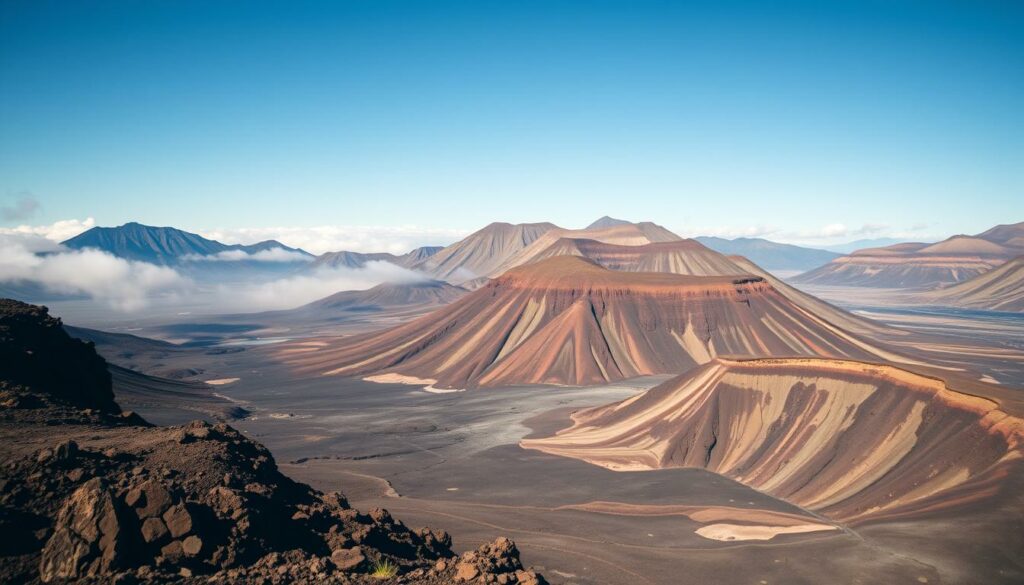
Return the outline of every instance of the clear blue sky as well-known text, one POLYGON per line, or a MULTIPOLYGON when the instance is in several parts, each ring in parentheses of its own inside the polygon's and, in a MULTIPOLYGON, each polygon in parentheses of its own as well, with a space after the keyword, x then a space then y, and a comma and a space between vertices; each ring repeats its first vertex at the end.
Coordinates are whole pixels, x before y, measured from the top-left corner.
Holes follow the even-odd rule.
POLYGON ((766 226, 796 234, 839 222, 853 229, 869 223, 941 234, 978 231, 996 223, 1024 220, 1024 3, 1016 1, 734 2, 471 1, 248 2, 5 0, 0 8, 0 201, 6 205, 27 194, 41 205, 29 219, 0 222, 0 226, 93 216, 104 226, 132 220, 191 228, 360 224, 474 228, 493 220, 555 222, 572 228, 605 213, 630 219, 652 219, 677 230, 766 226))

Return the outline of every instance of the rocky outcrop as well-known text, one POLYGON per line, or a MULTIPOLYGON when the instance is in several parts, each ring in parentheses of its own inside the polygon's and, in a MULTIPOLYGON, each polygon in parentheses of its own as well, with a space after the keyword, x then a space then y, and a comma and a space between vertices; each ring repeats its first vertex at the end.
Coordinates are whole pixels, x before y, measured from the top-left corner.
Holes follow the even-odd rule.
POLYGON ((106 362, 96 354, 92 345, 71 338, 63 329, 61 321, 48 315, 47 309, 9 299, 0 299, 0 389, 14 392, 29 387, 53 399, 75 406, 119 413, 119 408, 115 402, 106 362))
MULTIPOLYGON (((405 583, 451 583, 456 573, 451 537, 444 531, 428 528, 410 529, 381 508, 364 513, 352 508, 341 493, 320 493, 281 474, 268 450, 225 423, 211 424, 199 421, 180 427, 155 427, 113 408, 82 408, 68 403, 63 397, 84 398, 60 387, 52 391, 53 378, 37 369, 22 375, 16 388, 6 381, 0 417, 0 582, 86 583, 171 582, 208 583, 277 583, 294 582, 387 583, 371 574, 386 574, 405 583)), ((17 306, 18 330, 30 333, 27 341, 7 329, 3 350, 61 356, 68 347, 92 350, 89 346, 59 335, 59 328, 43 309, 32 311, 17 306)), ((480 561, 480 583, 533 583, 534 575, 524 573, 513 544, 502 541, 480 561)), ((72 377, 78 364, 88 366, 79 373, 88 381, 94 359, 73 361, 66 374, 72 377)), ((106 387, 94 380, 100 391, 83 396, 103 396, 110 390, 108 377, 106 387)))
POLYGON ((53 534, 47 542, 42 552, 39 570, 40 579, 44 582, 108 574, 119 567, 126 544, 122 536, 122 524, 114 498, 104 481, 99 478, 92 478, 75 490, 62 505, 54 524, 53 534))
POLYGON ((496 583, 501 584, 516 583, 520 585, 544 585, 546 581, 534 571, 524 569, 519 559, 519 553, 514 542, 502 536, 493 542, 483 545, 476 550, 464 553, 454 562, 456 583, 496 583))

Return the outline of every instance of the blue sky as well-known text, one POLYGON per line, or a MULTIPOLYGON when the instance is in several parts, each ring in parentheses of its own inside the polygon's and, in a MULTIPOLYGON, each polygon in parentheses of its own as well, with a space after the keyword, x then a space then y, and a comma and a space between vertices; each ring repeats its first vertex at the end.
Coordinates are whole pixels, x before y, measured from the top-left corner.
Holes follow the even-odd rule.
POLYGON ((102 226, 136 221, 199 230, 237 230, 276 226, 418 226, 468 231, 491 221, 550 221, 573 228, 602 215, 653 220, 684 233, 749 234, 790 241, 833 241, 892 235, 921 237, 980 231, 994 224, 1024 221, 1024 2, 913 2, 705 2, 389 2, 65 2, 5 0, 0 8, 0 226, 92 217, 102 226))

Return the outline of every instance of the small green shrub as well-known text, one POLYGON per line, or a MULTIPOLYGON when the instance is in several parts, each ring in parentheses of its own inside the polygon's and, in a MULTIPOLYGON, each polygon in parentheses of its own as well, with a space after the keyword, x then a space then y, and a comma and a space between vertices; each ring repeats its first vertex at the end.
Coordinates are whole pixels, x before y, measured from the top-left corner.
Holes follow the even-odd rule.
POLYGON ((385 558, 374 563, 373 570, 370 574, 371 577, 383 579, 395 577, 398 573, 398 567, 396 564, 385 558))

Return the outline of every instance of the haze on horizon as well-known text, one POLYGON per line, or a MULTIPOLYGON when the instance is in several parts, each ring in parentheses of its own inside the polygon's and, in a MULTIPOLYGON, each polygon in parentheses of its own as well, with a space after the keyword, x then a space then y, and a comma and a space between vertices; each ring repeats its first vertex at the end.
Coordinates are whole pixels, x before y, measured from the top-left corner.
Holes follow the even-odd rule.
POLYGON ((0 228, 71 220, 109 226, 131 221, 179 227, 234 241, 286 236, 290 231, 324 225, 353 232, 354 248, 366 250, 400 232, 419 244, 447 243, 492 221, 546 221, 579 228, 601 215, 655 221, 683 235, 763 236, 777 241, 817 244, 890 236, 926 241, 1024 218, 1024 5, 1009 2, 787 3, 770 9, 751 2, 716 3, 713 7, 660 2, 542 3, 444 2, 444 10, 414 2, 296 3, 285 13, 270 3, 74 3, 14 1, 0 6, 0 228))

